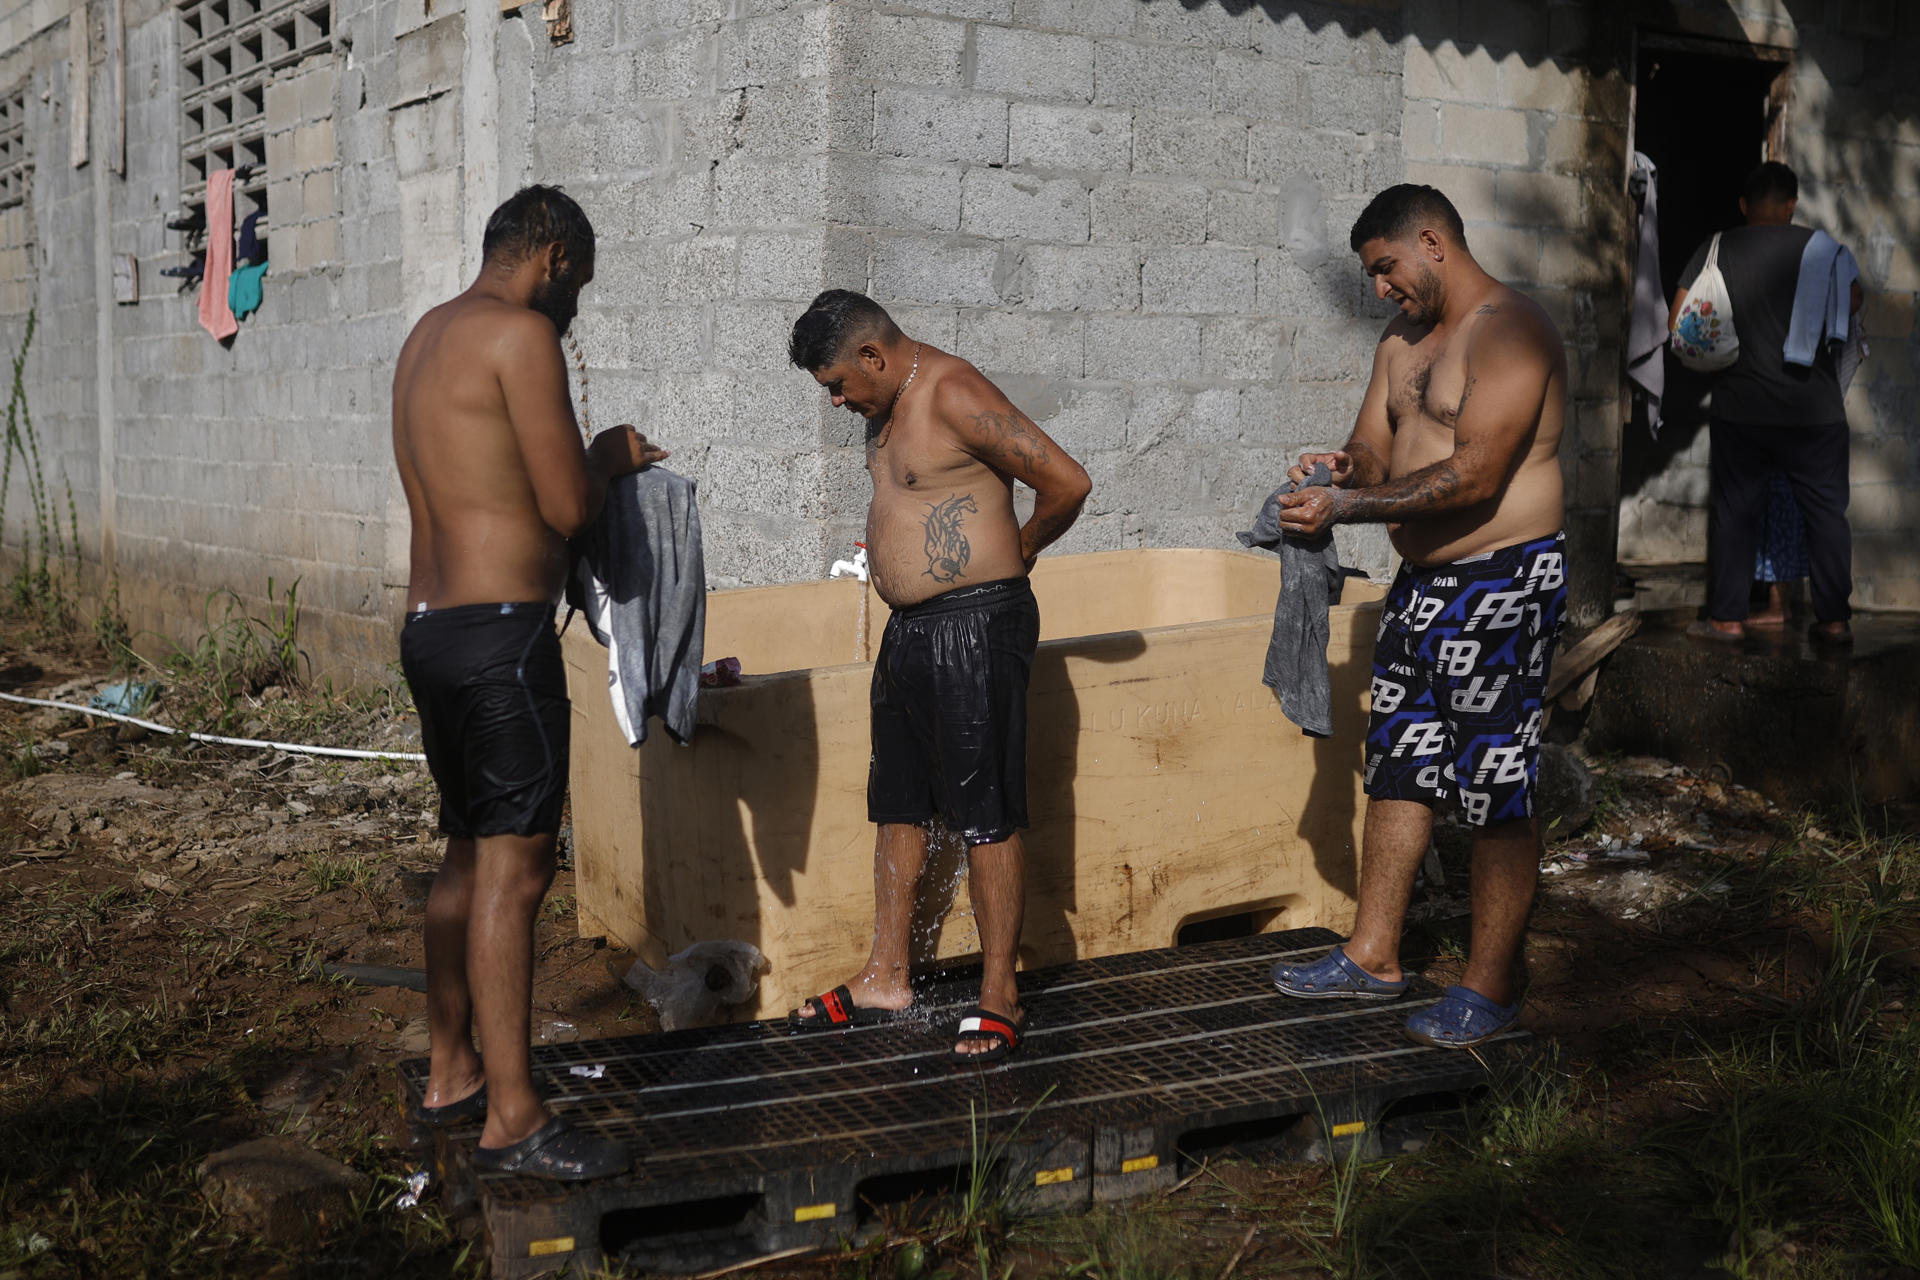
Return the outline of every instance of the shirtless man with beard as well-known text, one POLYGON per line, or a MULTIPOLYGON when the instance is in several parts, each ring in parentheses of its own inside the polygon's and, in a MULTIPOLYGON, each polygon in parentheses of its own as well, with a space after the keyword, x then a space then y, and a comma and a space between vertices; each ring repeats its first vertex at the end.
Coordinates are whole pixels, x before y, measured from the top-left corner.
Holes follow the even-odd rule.
POLYGON ((594 233, 579 205, 556 188, 534 186, 520 191, 495 210, 486 226, 480 276, 468 290, 422 316, 401 350, 393 384, 393 445, 412 520, 408 614, 401 638, 402 666, 420 715, 424 749, 441 798, 440 826, 448 845, 428 898, 425 929, 430 1065, 424 1099, 411 1118, 431 1127, 485 1120, 475 1161, 481 1168, 570 1181, 616 1174, 630 1166, 625 1148, 550 1115, 530 1079, 529 1036, 534 919, 555 870, 555 844, 567 782, 570 711, 553 610, 566 571, 565 540, 591 525, 604 502, 608 481, 667 457, 627 425, 603 432, 583 448, 559 342, 593 273, 594 233))
POLYGON ((978 1065, 1006 1057, 1017 1045, 1023 1017, 1014 970, 1024 908, 1024 854, 1019 830, 1027 825, 1024 709, 1040 617, 1026 578, 1038 555, 1072 525, 1092 487, 1084 470, 970 363, 906 336, 883 308, 858 292, 831 290, 818 296, 793 326, 789 357, 826 389, 833 402, 865 417, 873 495, 866 530, 873 586, 892 610, 873 676, 869 816, 877 824, 874 940, 868 964, 846 984, 809 1001, 789 1018, 796 1030, 823 1030, 883 1019, 910 1005, 909 942, 914 892, 927 858, 927 822, 940 817, 968 846, 970 891, 984 962, 979 1004, 959 1021, 954 1057, 978 1065), (1013 515, 1013 481, 1035 490, 1034 512, 1023 526, 1013 515))
POLYGON ((1437 806, 1455 804, 1472 830, 1472 949, 1462 983, 1408 1020, 1408 1034, 1422 1043, 1465 1048, 1508 1030, 1519 1016, 1515 976, 1542 854, 1533 798, 1545 688, 1567 591, 1561 472, 1557 456, 1565 420, 1568 373, 1561 337, 1540 305, 1489 276, 1469 253, 1460 217, 1444 195, 1430 187, 1401 184, 1376 196, 1351 230, 1351 245, 1379 294, 1401 308, 1378 341, 1370 384, 1350 441, 1338 452, 1306 454, 1292 476, 1325 461, 1335 486, 1306 488, 1281 498, 1287 531, 1313 535, 1336 523, 1383 522, 1404 561, 1385 603, 1375 652, 1365 764, 1367 806, 1357 915, 1352 938, 1313 964, 1276 966, 1272 977, 1282 993, 1301 998, 1393 999, 1406 989, 1397 951, 1414 878, 1428 847, 1437 806))

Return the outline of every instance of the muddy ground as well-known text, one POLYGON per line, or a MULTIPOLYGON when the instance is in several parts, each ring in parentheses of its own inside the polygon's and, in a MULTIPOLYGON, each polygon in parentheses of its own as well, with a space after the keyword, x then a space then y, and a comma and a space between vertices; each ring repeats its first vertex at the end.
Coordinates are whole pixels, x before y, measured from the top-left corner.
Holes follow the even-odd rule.
MULTIPOLYGON (((398 1125, 394 1063, 425 1050, 424 996, 405 987, 360 985, 328 974, 335 965, 420 967, 422 904, 437 854, 433 791, 423 766, 186 744, 61 712, 0 704, 0 1119, 17 1147, 0 1189, 0 1276, 477 1274, 465 1228, 436 1209, 397 1210, 404 1175, 423 1164, 398 1125), (291 1134, 376 1178, 354 1225, 328 1241, 269 1246, 223 1224, 201 1197, 194 1172, 207 1152, 273 1132, 291 1134)), ((1525 1023, 1558 1045, 1563 1078, 1605 1080, 1579 1104, 1604 1124, 1648 1126, 1713 1106, 1705 1085, 1677 1080, 1670 1041, 1774 1018, 1815 983, 1832 948, 1830 921, 1807 895, 1754 895, 1740 876, 1789 840, 1800 850, 1842 846, 1833 815, 1784 814, 1750 791, 1651 759, 1600 761, 1593 821, 1552 841, 1527 955, 1532 977, 1525 1023)), ((1121 1266, 1118 1219, 1016 1232, 998 1245, 1011 1275, 1295 1275, 1368 1272, 1314 1244, 1314 1220, 1278 1206, 1330 1204, 1328 1172, 1247 1164, 1212 1171, 1157 1206, 1176 1242, 1166 1261, 1121 1266)), ((534 1028, 546 1040, 649 1032, 655 1016, 619 979, 633 958, 577 933, 570 869, 562 869, 539 922, 534 1028)), ((409 709, 391 697, 313 709, 315 693, 266 689, 249 698, 236 723, 251 734, 305 731, 335 745, 417 750, 409 709)), ((114 674, 84 646, 7 635, 0 625, 0 691, 83 702, 114 674)), ((1466 940, 1464 855, 1458 841, 1442 841, 1445 881, 1419 891, 1408 948, 1435 979, 1455 977, 1466 940)), ((1724 1247, 1723 1228, 1676 1210, 1663 1275, 1702 1275, 1724 1247)), ((1880 970, 1880 1019, 1904 1019, 1920 933, 1894 934, 1880 970)), ((868 1253, 764 1268, 762 1274, 909 1274, 907 1260, 868 1253)), ((1782 1232, 1770 1247, 1785 1262, 1819 1245, 1782 1232)), ((1880 1258, 1830 1274, 1902 1275, 1880 1258)), ((1883 830, 1912 830, 1913 810, 1879 812, 1883 830)), ((1125 1246, 1140 1260, 1166 1252, 1151 1240, 1125 1246)), ((1555 1275, 1522 1259, 1508 1274, 1555 1275)), ((948 1273, 976 1274, 972 1261, 949 1260, 948 1273)))

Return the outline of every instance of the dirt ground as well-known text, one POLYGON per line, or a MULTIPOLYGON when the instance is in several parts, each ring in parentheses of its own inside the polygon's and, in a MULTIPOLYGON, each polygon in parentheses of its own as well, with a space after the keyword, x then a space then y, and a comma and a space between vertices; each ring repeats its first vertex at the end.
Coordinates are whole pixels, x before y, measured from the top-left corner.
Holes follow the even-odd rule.
MULTIPOLYGON (((328 974, 333 965, 421 967, 421 911, 437 852, 432 784, 421 764, 346 761, 185 743, 64 712, 0 703, 0 1120, 20 1145, 0 1195, 0 1280, 57 1275, 452 1275, 478 1272, 471 1241, 432 1204, 410 1213, 394 1208, 406 1174, 423 1166, 398 1125, 394 1064, 426 1050, 424 996, 403 986, 360 985, 328 974), (253 1136, 289 1133, 375 1177, 375 1189, 341 1238, 299 1247, 268 1245, 224 1227, 200 1196, 193 1172, 205 1154, 253 1136)), ((1777 1015, 1816 984, 1834 944, 1828 918, 1804 897, 1754 898, 1738 870, 1763 865, 1784 839, 1813 849, 1842 842, 1813 816, 1781 813, 1752 792, 1651 759, 1601 761, 1594 821, 1551 844, 1527 954, 1531 974, 1526 1025, 1555 1043, 1568 1074, 1605 1077, 1604 1123, 1645 1125, 1688 1117, 1707 1105, 1701 1084, 1680 1082, 1663 1044, 1703 1028, 1736 1028, 1777 1015)), ((1005 1263, 1012 1275, 1311 1275, 1339 1269, 1295 1227, 1269 1221, 1288 1198, 1319 1204, 1338 1191, 1324 1172, 1236 1164, 1192 1183, 1158 1208, 1184 1232, 1181 1262, 1118 1264, 1123 1219, 1053 1225, 1010 1238, 1005 1263)), ((562 869, 541 917, 536 948, 535 1035, 545 1041, 652 1031, 655 1015, 619 979, 633 958, 576 933, 571 869, 562 869)), ((390 699, 319 718, 295 708, 314 696, 266 689, 242 707, 251 732, 311 730, 335 745, 416 750, 408 709, 390 699)), ((112 674, 84 647, 8 636, 0 623, 0 691, 83 702, 112 674)), ((1418 892, 1409 957, 1442 982, 1457 974, 1466 943, 1465 859, 1460 840, 1440 841, 1445 879, 1418 892)), ((1920 936, 1909 932, 1882 954, 1880 1018, 1904 1019, 1920 936)), ((898 1252, 767 1267, 758 1274, 919 1274, 898 1252)), ((1670 1275, 1698 1275, 1719 1248, 1715 1228, 1681 1219, 1670 1275)), ((1916 1275, 1867 1262, 1832 1274, 1916 1275)), ((1914 829, 1910 810, 1879 815, 1896 830, 1914 829)))

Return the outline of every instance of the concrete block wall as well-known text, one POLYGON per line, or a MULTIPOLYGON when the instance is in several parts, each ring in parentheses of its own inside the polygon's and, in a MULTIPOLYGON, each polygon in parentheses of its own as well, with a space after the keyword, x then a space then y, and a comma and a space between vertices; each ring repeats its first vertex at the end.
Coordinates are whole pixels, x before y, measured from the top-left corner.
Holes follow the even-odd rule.
MULTIPOLYGON (((1857 375, 1846 405, 1853 438, 1851 468, 1856 606, 1920 608, 1920 562, 1912 555, 1912 531, 1920 521, 1920 340, 1912 321, 1920 286, 1912 245, 1920 242, 1920 122, 1915 116, 1910 69, 1920 49, 1920 15, 1893 0, 1869 0, 1841 5, 1805 5, 1744 0, 1729 5, 1696 0, 1659 15, 1662 27, 1721 40, 1744 41, 1793 51, 1779 155, 1802 180, 1798 223, 1825 228, 1853 249, 1862 266, 1867 299, 1861 320, 1873 353, 1857 375)), ((1704 560, 1708 545, 1708 445, 1705 433, 1621 508, 1620 550, 1623 559, 1704 560)))
POLYGON ((1796 221, 1826 229, 1852 248, 1861 265, 1867 298, 1861 320, 1872 352, 1857 375, 1846 404, 1852 435, 1850 523, 1854 539, 1855 604, 1870 607, 1920 608, 1920 558, 1914 555, 1914 530, 1920 527, 1920 339, 1913 322, 1920 284, 1920 125, 1913 110, 1913 65, 1920 52, 1920 16, 1909 6, 1878 1, 1815 7, 1793 15, 1792 39, 1797 50, 1787 111, 1784 158, 1801 177, 1802 195, 1796 221))
POLYGON ((577 398, 594 429, 629 421, 674 452, 670 466, 698 480, 709 576, 718 585, 818 577, 854 536, 849 516, 862 473, 850 422, 828 421, 824 396, 784 360, 786 326, 830 277, 840 239, 829 230, 829 203, 851 197, 832 188, 829 148, 849 141, 830 88, 829 55, 836 16, 827 4, 725 6, 714 0, 648 0, 642 3, 576 8, 574 42, 551 48, 533 5, 500 32, 502 120, 525 120, 518 134, 502 127, 501 196, 528 180, 558 183, 581 201, 599 233, 598 261, 572 333, 586 362, 585 394, 577 398))
MULTIPOLYGON (((298 578, 303 642, 319 671, 349 680, 386 677, 401 592, 390 587, 388 379, 403 328, 398 197, 385 110, 361 110, 370 85, 390 93, 398 82, 391 4, 335 0, 343 52, 284 72, 268 96, 276 125, 265 301, 229 345, 216 344, 196 322, 197 290, 180 291, 157 271, 187 261, 181 236, 163 227, 181 199, 177 14, 161 0, 127 4, 127 169, 124 177, 67 164, 65 25, 57 24, 19 50, 43 94, 30 96, 31 128, 43 145, 31 202, 37 242, 71 247, 56 266, 42 265, 33 291, 40 324, 29 369, 30 400, 51 460, 73 487, 92 594, 117 577, 122 606, 148 649, 201 634, 212 593, 231 589, 247 611, 264 617, 269 578, 280 596, 298 578), (138 255, 144 295, 137 306, 113 306, 109 282, 94 280, 95 250, 138 255), (108 335, 109 399, 98 396, 102 332, 108 335), (359 52, 349 68, 343 49, 348 39, 359 52)), ((13 562, 23 530, 10 500, 0 557, 13 562)))
POLYGON ((1409 0, 1406 14, 1404 128, 1407 179, 1444 190, 1461 211, 1473 253, 1491 273, 1542 302, 1561 330, 1569 358, 1569 418, 1561 449, 1571 561, 1570 620, 1589 625, 1610 612, 1619 480, 1625 299, 1631 288, 1633 207, 1625 192, 1630 92, 1622 62, 1595 48, 1588 4, 1522 3, 1518 0, 1409 0))
MULTIPOLYGON (((602 18, 577 12, 574 44, 536 52, 527 178, 561 182, 581 197, 601 232, 601 260, 578 323, 596 426, 630 419, 675 451, 674 464, 699 478, 710 571, 719 583, 816 577, 860 535, 868 496, 861 428, 784 359, 789 324, 819 288, 858 287, 890 306, 911 334, 972 359, 1090 468, 1095 496, 1063 551, 1146 545, 1228 546, 1300 448, 1345 440, 1384 313, 1345 250, 1345 230, 1372 190, 1399 180, 1399 53, 1390 13, 1347 31, 1328 16, 1144 6, 1133 0, 1056 4, 1009 0, 923 4, 907 12, 848 3, 723 12, 697 0, 663 0, 602 18)), ((1377 570, 1388 556, 1380 530, 1352 530, 1350 558, 1377 570)))
MULTIPOLYGON (((1342 443, 1350 431, 1385 310, 1372 296, 1345 243, 1350 222, 1374 190, 1400 180, 1400 56, 1392 14, 1345 28, 1327 12, 1143 5, 1134 0, 926 5, 915 17, 885 20, 854 7, 844 92, 874 123, 861 155, 846 162, 874 199, 845 213, 857 255, 846 267, 915 332, 972 360, 1089 468, 1095 492, 1062 551, 1154 546, 1229 546, 1302 448, 1342 443), (900 50, 943 50, 933 75, 905 74, 900 50)), ((1380 529, 1342 532, 1349 560, 1379 570, 1388 556, 1380 529)))

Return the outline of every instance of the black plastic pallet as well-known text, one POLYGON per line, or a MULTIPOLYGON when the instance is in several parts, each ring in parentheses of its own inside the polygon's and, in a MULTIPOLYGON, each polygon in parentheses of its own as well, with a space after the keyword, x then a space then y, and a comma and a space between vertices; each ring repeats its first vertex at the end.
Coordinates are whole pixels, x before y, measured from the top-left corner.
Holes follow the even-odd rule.
MULTIPOLYGON (((1472 1054, 1420 1047, 1403 1036, 1404 1019, 1440 993, 1418 979, 1406 997, 1389 1003, 1301 1002, 1276 993, 1267 972, 1279 957, 1312 958, 1339 940, 1327 930, 1303 930, 1076 962, 1020 976, 1029 1022, 1018 1056, 985 1070, 948 1061, 954 1021, 975 1000, 978 974, 948 973, 917 982, 916 1018, 899 1024, 793 1035, 774 1021, 535 1048, 534 1067, 552 1108, 582 1127, 629 1144, 635 1172, 598 1183, 566 1185, 475 1171, 470 1158, 478 1126, 435 1134, 438 1168, 456 1204, 482 1214, 495 1278, 511 1280, 618 1256, 658 1269, 697 1270, 801 1245, 863 1238, 985 1176, 1018 1214, 1068 1211, 1169 1186, 1204 1151, 1253 1143, 1299 1157, 1378 1149, 1383 1125, 1464 1099, 1486 1085, 1489 1061, 1527 1048, 1531 1038, 1516 1030, 1472 1054), (573 1074, 573 1067, 605 1068, 597 1080, 573 1074)), ((417 1102, 428 1068, 424 1059, 401 1064, 403 1099, 417 1102)))

